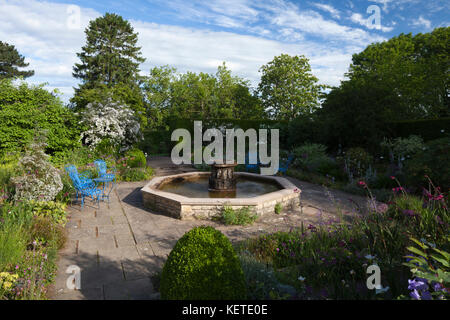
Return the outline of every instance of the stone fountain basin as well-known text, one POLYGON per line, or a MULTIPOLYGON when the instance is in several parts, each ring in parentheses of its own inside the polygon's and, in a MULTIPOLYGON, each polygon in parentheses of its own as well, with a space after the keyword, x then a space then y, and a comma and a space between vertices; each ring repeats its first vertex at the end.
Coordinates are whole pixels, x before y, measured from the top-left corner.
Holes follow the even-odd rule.
POLYGON ((249 207, 251 211, 255 213, 259 216, 269 213, 273 213, 278 202, 283 208, 287 208, 299 205, 300 197, 300 190, 286 178, 275 176, 265 176, 257 174, 240 172, 235 172, 236 177, 242 177, 279 184, 280 190, 249 198, 190 198, 177 194, 160 190, 157 188, 163 184, 181 178, 186 178, 190 179, 204 177, 209 177, 210 172, 192 172, 167 176, 155 177, 145 186, 141 189, 144 206, 149 209, 176 218, 184 220, 193 219, 208 219, 219 216, 224 206, 228 206, 236 210, 245 207, 249 207))

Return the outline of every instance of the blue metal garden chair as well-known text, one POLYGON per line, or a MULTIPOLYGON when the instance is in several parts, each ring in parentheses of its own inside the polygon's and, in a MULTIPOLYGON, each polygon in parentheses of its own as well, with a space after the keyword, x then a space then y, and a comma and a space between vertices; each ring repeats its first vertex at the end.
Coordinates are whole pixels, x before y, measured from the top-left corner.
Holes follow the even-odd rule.
POLYGON ((108 169, 105 161, 100 159, 98 159, 94 161, 94 163, 98 173, 98 176, 103 179, 112 180, 110 181, 115 181, 116 177, 115 173, 108 173, 108 169))
POLYGON ((284 162, 280 163, 279 169, 278 171, 283 174, 286 174, 287 171, 289 166, 292 162, 294 158, 294 155, 290 154, 292 155, 289 155, 287 160, 284 162))
POLYGON ((257 163, 255 164, 250 164, 250 159, 249 161, 250 156, 248 152, 245 157, 245 165, 246 171, 258 171, 260 164, 260 162, 258 158, 258 156, 256 153, 257 163))
POLYGON ((91 197, 93 201, 96 201, 99 207, 99 202, 101 194, 102 194, 102 190, 98 188, 94 182, 90 177, 90 174, 86 172, 79 174, 77 168, 73 165, 67 165, 65 169, 72 181, 74 187, 76 191, 76 199, 78 202, 78 197, 81 196, 81 206, 83 209, 84 203, 84 197, 91 197))
POLYGON ((107 199, 109 203, 110 195, 110 194, 114 187, 114 185, 116 181, 116 177, 115 173, 108 172, 108 169, 105 161, 100 159, 94 160, 94 164, 97 170, 98 174, 98 178, 92 180, 99 184, 103 184, 102 193, 102 200, 103 200, 107 199), (109 191, 105 193, 105 188, 108 184, 110 186, 109 191))

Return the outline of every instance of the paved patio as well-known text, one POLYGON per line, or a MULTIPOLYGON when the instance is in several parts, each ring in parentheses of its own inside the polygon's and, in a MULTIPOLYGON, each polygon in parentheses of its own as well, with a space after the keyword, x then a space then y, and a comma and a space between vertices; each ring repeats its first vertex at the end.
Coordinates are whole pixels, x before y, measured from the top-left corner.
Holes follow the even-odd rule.
MULTIPOLYGON (((321 220, 336 219, 336 200, 344 212, 344 218, 354 215, 349 211, 354 207, 349 199, 363 204, 365 199, 337 191, 331 192, 331 196, 326 195, 322 187, 288 178, 302 190, 301 207, 279 215, 273 214, 266 215, 250 226, 227 226, 211 221, 183 221, 171 218, 143 208, 140 190, 147 182, 119 183, 113 191, 109 203, 101 203, 99 210, 88 200, 83 211, 77 203, 69 207, 68 240, 65 248, 60 251, 56 281, 49 296, 53 299, 87 299, 91 300, 102 299, 158 299, 159 295, 153 290, 152 275, 160 271, 170 251, 180 237, 195 226, 210 225, 218 229, 228 236, 233 243, 263 233, 290 229, 301 224, 317 223, 321 220), (68 276, 65 272, 69 265, 77 265, 81 270, 81 290, 69 290, 66 285, 68 276)), ((169 164, 168 158, 155 158, 149 161, 149 165, 156 169, 156 175, 165 175, 193 171, 191 167, 185 166, 177 167, 169 164)))

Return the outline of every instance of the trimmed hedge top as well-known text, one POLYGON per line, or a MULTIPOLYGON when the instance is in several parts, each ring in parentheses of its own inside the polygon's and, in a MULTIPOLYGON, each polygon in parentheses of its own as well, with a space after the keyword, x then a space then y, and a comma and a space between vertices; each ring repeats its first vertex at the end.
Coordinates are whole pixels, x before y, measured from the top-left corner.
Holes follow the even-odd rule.
POLYGON ((246 288, 244 276, 241 265, 229 239, 219 231, 211 227, 202 226, 192 229, 179 239, 169 256, 163 268, 160 289, 162 299, 177 300, 233 300, 246 298, 246 288))

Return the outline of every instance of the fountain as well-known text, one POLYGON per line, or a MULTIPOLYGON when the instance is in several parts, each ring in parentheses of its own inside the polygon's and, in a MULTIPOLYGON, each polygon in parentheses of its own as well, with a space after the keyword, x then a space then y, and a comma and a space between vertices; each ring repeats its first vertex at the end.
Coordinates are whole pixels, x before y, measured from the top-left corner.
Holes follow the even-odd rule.
POLYGON ((236 190, 236 178, 234 174, 234 169, 237 165, 236 163, 230 164, 219 164, 215 163, 211 165, 211 174, 209 180, 209 191, 216 192, 232 192, 236 190))
POLYGON ((225 205, 237 209, 248 207, 259 216, 274 211, 275 206, 279 204, 286 207, 299 205, 300 191, 288 180, 282 177, 274 176, 267 176, 244 172, 235 172, 236 163, 229 164, 215 163, 211 166, 211 172, 192 172, 169 176, 155 177, 141 190, 145 207, 179 219, 212 218, 218 216, 225 205))

